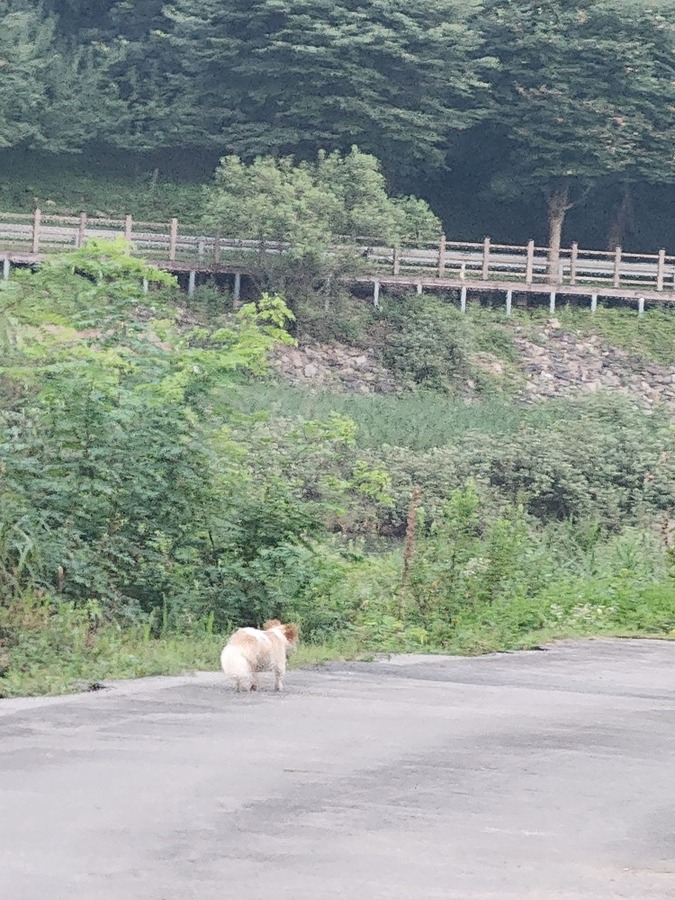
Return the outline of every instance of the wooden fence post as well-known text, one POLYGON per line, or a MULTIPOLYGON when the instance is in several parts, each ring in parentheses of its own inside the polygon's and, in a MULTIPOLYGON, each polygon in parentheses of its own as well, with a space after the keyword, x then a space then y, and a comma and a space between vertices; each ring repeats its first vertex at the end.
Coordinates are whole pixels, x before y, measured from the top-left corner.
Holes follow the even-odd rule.
POLYGON ((438 268, 438 277, 443 278, 445 273, 446 257, 446 235, 442 232, 440 239, 439 245, 438 268))
POLYGON ((617 289, 620 285, 620 275, 621 259, 622 251, 621 247, 617 245, 615 252, 614 263, 613 286, 617 289))
POLYGON ((659 249, 657 269, 657 282, 656 287, 657 291, 662 291, 664 283, 665 259, 665 249, 659 249))
POLYGON ((526 284, 532 284, 533 278, 534 254, 534 250, 535 244, 534 240, 529 240, 527 247, 526 274, 525 277, 526 284))
POLYGON ((133 224, 133 220, 131 215, 125 215, 125 221, 124 236, 127 241, 131 242, 132 238, 133 224))
POLYGON ((85 245, 86 240, 86 236, 87 216, 86 212, 82 211, 79 218, 79 223, 77 237, 77 242, 76 246, 79 248, 85 245))
POLYGON ((489 264, 490 246, 491 242, 489 237, 485 237, 483 244, 482 275, 482 280, 487 281, 489 272, 489 264))
POLYGON ((398 275, 400 271, 400 247, 393 247, 393 275, 398 275))
POLYGON ((575 286, 576 280, 576 274, 578 251, 578 245, 575 241, 571 246, 570 271, 570 284, 575 286))
POLYGON ((178 221, 175 217, 171 219, 169 235, 169 261, 174 262, 176 257, 176 253, 178 230, 178 221))
POLYGON ((40 240, 41 212, 40 208, 36 208, 34 214, 32 238, 32 254, 39 254, 40 240))

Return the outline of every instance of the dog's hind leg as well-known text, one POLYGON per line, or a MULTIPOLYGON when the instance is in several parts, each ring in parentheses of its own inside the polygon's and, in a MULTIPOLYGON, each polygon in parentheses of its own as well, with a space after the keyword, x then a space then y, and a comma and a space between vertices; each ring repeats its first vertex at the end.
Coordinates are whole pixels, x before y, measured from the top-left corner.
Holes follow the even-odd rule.
POLYGON ((242 678, 238 677, 235 679, 236 683, 236 692, 240 693, 244 691, 243 680, 242 678))
POLYGON ((276 667, 274 671, 275 677, 275 691, 283 691, 283 677, 285 673, 283 668, 276 667))
POLYGON ((257 691, 259 688, 259 681, 257 673, 253 673, 251 677, 251 681, 250 690, 253 691, 257 691))

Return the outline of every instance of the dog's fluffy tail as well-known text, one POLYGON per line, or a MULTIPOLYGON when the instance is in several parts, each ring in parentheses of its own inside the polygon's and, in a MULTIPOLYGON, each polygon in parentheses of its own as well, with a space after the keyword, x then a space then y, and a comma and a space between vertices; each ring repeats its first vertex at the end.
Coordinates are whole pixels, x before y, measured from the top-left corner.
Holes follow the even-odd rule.
POLYGON ((249 662, 241 651, 241 649, 227 645, 224 648, 221 654, 221 666, 225 675, 235 678, 241 678, 251 675, 251 667, 249 662))

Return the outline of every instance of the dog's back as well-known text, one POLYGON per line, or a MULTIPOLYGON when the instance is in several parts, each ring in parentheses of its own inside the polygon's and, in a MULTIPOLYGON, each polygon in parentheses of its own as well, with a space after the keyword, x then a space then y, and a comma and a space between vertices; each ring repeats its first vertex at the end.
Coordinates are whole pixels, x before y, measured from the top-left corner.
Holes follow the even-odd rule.
POLYGON ((247 627, 238 629, 230 638, 223 650, 221 656, 221 665, 225 674, 233 677, 249 675, 254 672, 262 671, 270 667, 273 648, 273 643, 270 634, 254 628, 247 627))
POLYGON ((265 623, 264 630, 247 627, 238 629, 231 637, 221 653, 221 667, 226 675, 235 679, 238 691, 242 689, 244 679, 251 679, 251 690, 257 689, 257 673, 268 670, 275 671, 275 686, 277 690, 281 689, 283 676, 286 665, 286 658, 296 646, 298 637, 297 625, 283 625, 277 619, 265 623))

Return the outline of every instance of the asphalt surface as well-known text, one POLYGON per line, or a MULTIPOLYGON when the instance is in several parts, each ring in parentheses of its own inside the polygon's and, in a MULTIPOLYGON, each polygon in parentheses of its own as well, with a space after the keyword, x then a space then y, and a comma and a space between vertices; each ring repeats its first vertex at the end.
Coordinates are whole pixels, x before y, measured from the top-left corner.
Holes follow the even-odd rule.
POLYGON ((560 644, 546 651, 474 658, 397 657, 385 662, 337 665, 288 673, 284 695, 266 691, 238 696, 219 674, 117 683, 108 690, 63 699, 0 701, 0 899, 5 900, 324 900, 432 900, 587 898, 675 898, 675 643, 596 641, 560 644))

